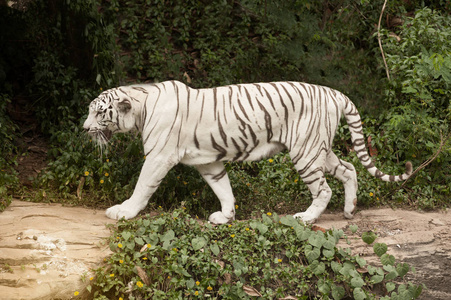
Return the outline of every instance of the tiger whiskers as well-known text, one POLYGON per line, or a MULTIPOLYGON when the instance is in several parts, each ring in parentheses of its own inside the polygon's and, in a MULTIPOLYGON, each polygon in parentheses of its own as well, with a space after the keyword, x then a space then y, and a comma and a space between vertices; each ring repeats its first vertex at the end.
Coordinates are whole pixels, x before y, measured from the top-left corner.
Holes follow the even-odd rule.
POLYGON ((99 130, 96 133, 96 146, 99 150, 100 154, 100 156, 103 160, 103 156, 104 150, 106 151, 108 147, 109 140, 105 133, 103 131, 99 130))

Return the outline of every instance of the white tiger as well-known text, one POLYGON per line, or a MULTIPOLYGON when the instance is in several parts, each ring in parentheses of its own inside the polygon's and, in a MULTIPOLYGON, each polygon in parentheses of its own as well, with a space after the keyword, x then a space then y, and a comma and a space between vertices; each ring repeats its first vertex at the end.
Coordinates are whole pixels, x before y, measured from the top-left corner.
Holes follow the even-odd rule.
POLYGON ((328 87, 296 82, 282 82, 232 85, 205 89, 193 89, 178 81, 168 81, 163 83, 123 86, 105 91, 90 103, 88 116, 83 127, 99 144, 106 144, 113 133, 135 131, 141 132, 146 158, 132 196, 121 204, 113 206, 105 212, 108 217, 114 219, 135 217, 146 206, 148 201, 170 169, 179 163, 194 166, 210 186, 221 202, 221 210, 210 215, 209 221, 220 225, 235 219, 235 201, 223 161, 253 161, 268 157, 283 150, 287 150, 298 173, 312 193, 313 201, 306 211, 293 215, 305 222, 314 222, 326 208, 332 193, 325 179, 326 171, 343 182, 345 191, 344 217, 352 219, 356 206, 357 176, 353 165, 338 158, 331 149, 335 133, 343 113, 349 126, 354 149, 361 162, 372 175, 384 181, 405 181, 413 171, 410 161, 406 165, 406 173, 397 176, 387 175, 376 168, 366 150, 360 116, 354 104, 343 94, 328 87))

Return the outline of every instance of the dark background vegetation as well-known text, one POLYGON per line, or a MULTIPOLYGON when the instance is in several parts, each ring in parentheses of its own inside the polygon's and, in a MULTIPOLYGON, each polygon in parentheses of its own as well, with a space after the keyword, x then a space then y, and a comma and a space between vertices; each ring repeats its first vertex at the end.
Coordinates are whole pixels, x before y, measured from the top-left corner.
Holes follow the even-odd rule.
MULTIPOLYGON (((88 103, 102 91, 115 86, 139 82, 152 82, 176 79, 195 87, 209 87, 235 83, 288 80, 303 81, 333 87, 347 94, 359 107, 373 158, 386 173, 402 173, 405 161, 412 161, 415 168, 439 150, 441 138, 450 131, 451 37, 451 5, 445 0, 423 1, 399 0, 388 1, 382 20, 380 31, 390 76, 388 80, 377 38, 377 27, 383 1, 356 0, 322 1, 235 0, 219 1, 194 0, 104 1, 34 0, 25 1, 0 1, 0 206, 5 207, 13 196, 36 200, 105 207, 123 201, 132 193, 143 159, 139 137, 123 135, 115 138, 107 152, 101 153, 83 133, 81 125, 88 111, 88 103), (33 170, 25 172, 27 162, 33 170), (44 157, 46 162, 35 165, 44 157)), ((449 207, 451 183, 451 145, 446 143, 438 157, 401 188, 396 184, 383 183, 367 174, 352 151, 347 125, 343 124, 335 141, 335 151, 358 168, 359 176, 359 202, 361 207, 391 204, 423 209, 449 207)), ((259 162, 227 165, 237 200, 239 217, 245 217, 250 211, 263 208, 280 212, 297 212, 306 208, 312 198, 293 170, 287 154, 280 154, 273 159, 259 162)), ((220 205, 199 175, 189 167, 179 166, 170 172, 150 203, 170 209, 183 203, 191 213, 204 217, 220 205)), ((334 192, 330 208, 343 208, 343 190, 340 183, 331 178, 330 184, 334 192)))

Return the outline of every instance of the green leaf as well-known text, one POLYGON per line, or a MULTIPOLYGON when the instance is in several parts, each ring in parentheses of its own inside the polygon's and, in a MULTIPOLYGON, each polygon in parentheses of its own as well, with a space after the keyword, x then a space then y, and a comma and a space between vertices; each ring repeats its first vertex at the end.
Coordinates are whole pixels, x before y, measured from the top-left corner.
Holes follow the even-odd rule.
POLYGON ((423 289, 423 285, 410 285, 408 289, 409 290, 411 294, 413 299, 414 299, 418 298, 421 294, 423 289))
POLYGON ((332 286, 332 296, 334 300, 338 300, 342 299, 345 295, 345 290, 342 286, 338 286, 334 284, 332 286))
POLYGON ((193 239, 191 241, 193 249, 196 251, 202 248, 207 244, 207 240, 203 237, 197 237, 193 239))
POLYGON ((135 240, 135 243, 141 246, 145 244, 144 240, 142 238, 138 237, 137 237, 133 240, 135 240))
POLYGON ((311 235, 308 239, 309 244, 310 244, 315 247, 320 248, 321 248, 326 241, 325 236, 324 238, 324 233, 320 231, 319 231, 314 234, 311 235))
POLYGON ((387 252, 387 245, 384 243, 376 243, 373 245, 373 249, 376 255, 380 257, 387 252))
POLYGON ((398 274, 401 278, 405 276, 408 273, 409 269, 410 269, 408 264, 406 263, 401 263, 396 265, 396 270, 398 274))
POLYGON ((394 290, 396 286, 395 287, 395 283, 391 282, 387 282, 386 285, 387 292, 390 292, 394 290))
POLYGON ((351 275, 350 274, 350 272, 355 271, 355 267, 354 264, 353 264, 349 262, 345 262, 343 265, 343 267, 340 271, 340 274, 347 276, 351 275))
POLYGON ((318 276, 324 273, 325 269, 325 264, 322 262, 317 261, 319 260, 314 260, 310 265, 310 267, 313 273, 318 276))
POLYGON ((331 267, 334 273, 336 273, 340 272, 343 267, 342 264, 338 263, 340 262, 332 261, 331 263, 331 267))
POLYGON ((373 275, 371 278, 371 282, 374 284, 376 284, 382 282, 384 279, 384 275, 373 275))
POLYGON ((353 294, 355 300, 361 300, 366 299, 366 296, 364 291, 359 287, 354 289, 353 294))
POLYGON ((357 263, 358 263, 360 267, 364 267, 367 263, 365 259, 360 257, 361 256, 356 256, 356 258, 355 258, 357 263))
POLYGON ((297 226, 299 227, 295 227, 295 229, 296 235, 298 240, 303 241, 307 240, 313 233, 310 229, 308 229, 303 226, 297 226))
POLYGON ((252 222, 250 225, 252 228, 258 230, 261 235, 264 235, 268 230, 268 226, 260 222, 254 221, 256 222, 252 222))
POLYGON ((100 85, 101 83, 101 74, 97 74, 96 79, 97 84, 100 85))
POLYGON ((310 263, 319 258, 320 254, 321 254, 319 248, 314 248, 310 245, 307 245, 305 248, 304 252, 306 256, 307 259, 310 263))
POLYGON ((175 232, 172 230, 170 230, 166 232, 160 240, 164 242, 173 240, 175 237, 175 232))
POLYGON ((131 232, 127 231, 125 231, 121 233, 122 237, 123 237, 124 241, 128 241, 128 240, 131 236, 131 232))
POLYGON ((380 259, 381 259, 381 263, 384 265, 394 265, 395 261, 395 257, 392 255, 390 255, 386 253, 387 254, 383 254, 380 259))
POLYGON ((391 280, 396 278, 398 276, 398 272, 397 274, 396 270, 394 270, 385 275, 385 279, 387 280, 391 280))
POLYGON ((333 258, 335 255, 335 251, 333 250, 324 249, 322 250, 324 257, 325 257, 329 259, 333 258))
POLYGON ((323 245, 323 247, 327 249, 332 250, 335 248, 336 244, 336 240, 334 236, 328 235, 330 236, 327 236, 326 240, 323 245))
POLYGON ((214 243, 210 245, 210 248, 212 252, 215 256, 219 256, 218 255, 220 252, 219 246, 215 243, 214 243))
POLYGON ((328 295, 330 293, 331 289, 330 284, 326 281, 324 279, 320 279, 317 284, 318 290, 319 291, 324 295, 328 295))
POLYGON ((300 226, 299 222, 291 215, 287 215, 280 218, 280 223, 286 226, 296 228, 298 226, 300 226))
POLYGON ((351 279, 351 286, 355 288, 360 288, 365 285, 365 284, 364 280, 360 277, 355 277, 351 279))
POLYGON ((357 231, 358 229, 358 226, 356 225, 350 225, 349 228, 354 235, 357 231))
POLYGON ((364 232, 362 235, 362 239, 365 243, 369 245, 373 243, 376 240, 377 236, 374 232, 370 231, 368 232, 364 232))

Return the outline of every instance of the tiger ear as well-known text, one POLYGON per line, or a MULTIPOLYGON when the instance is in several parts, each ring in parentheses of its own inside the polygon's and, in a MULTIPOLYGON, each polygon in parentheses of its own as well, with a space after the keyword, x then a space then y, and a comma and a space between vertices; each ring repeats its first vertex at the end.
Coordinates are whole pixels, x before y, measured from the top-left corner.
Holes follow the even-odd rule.
POLYGON ((129 100, 125 99, 118 102, 118 108, 120 112, 127 113, 131 108, 131 104, 129 100))

